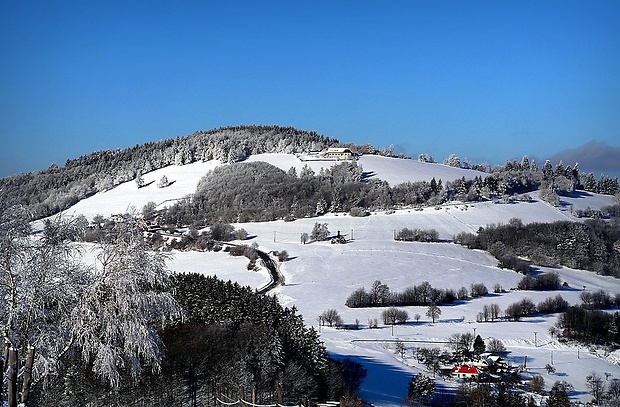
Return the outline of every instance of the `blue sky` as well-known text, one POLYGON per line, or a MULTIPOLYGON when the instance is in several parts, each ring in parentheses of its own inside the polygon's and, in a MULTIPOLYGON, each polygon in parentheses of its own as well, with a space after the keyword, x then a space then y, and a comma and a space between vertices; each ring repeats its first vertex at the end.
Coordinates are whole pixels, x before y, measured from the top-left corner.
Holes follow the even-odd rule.
POLYGON ((499 163, 526 155, 542 160, 571 152, 571 157, 591 157, 592 147, 608 158, 586 163, 586 169, 620 171, 620 1, 397 1, 393 2, 359 1, 143 1, 26 1, 0 3, 0 135, 4 144, 0 152, 0 176, 42 169, 97 150, 123 148, 222 126, 245 124, 277 124, 310 130, 348 142, 390 146, 409 155, 430 154, 440 161, 452 153, 475 162, 499 163))

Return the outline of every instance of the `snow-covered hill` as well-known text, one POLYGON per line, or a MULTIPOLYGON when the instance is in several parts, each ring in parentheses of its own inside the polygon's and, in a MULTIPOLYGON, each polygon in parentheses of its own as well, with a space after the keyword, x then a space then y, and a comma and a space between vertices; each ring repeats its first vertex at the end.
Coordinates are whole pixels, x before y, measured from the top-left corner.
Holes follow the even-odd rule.
MULTIPOLYGON (((97 194, 84 201, 79 202, 68 210, 67 214, 83 214, 89 219, 98 214, 105 216, 127 212, 132 207, 138 210, 151 201, 161 206, 169 205, 177 200, 195 192, 199 180, 209 171, 222 164, 216 160, 205 162, 197 162, 182 166, 172 165, 143 175, 146 187, 138 188, 135 182, 124 183, 109 191, 97 194), (157 183, 165 175, 171 183, 167 188, 158 188, 157 183)), ((404 182, 430 180, 434 177, 438 180, 449 181, 462 177, 471 178, 485 173, 451 167, 440 164, 422 163, 417 161, 376 156, 362 156, 358 163, 371 178, 382 179, 393 185, 404 182)), ((328 168, 338 163, 337 161, 302 161, 292 154, 261 154, 248 157, 248 162, 263 161, 271 164, 286 171, 292 167, 296 167, 298 174, 306 164, 318 174, 321 168, 328 168)))
MULTIPOLYGON (((363 218, 354 218, 344 214, 331 214, 319 218, 234 225, 246 229, 263 251, 287 250, 291 259, 280 266, 286 282, 272 292, 286 306, 296 306, 308 324, 318 328, 328 350, 335 357, 353 357, 369 369, 360 394, 365 400, 379 406, 401 406, 406 395, 407 383, 412 375, 424 368, 416 362, 412 347, 439 347, 453 333, 475 332, 485 339, 494 338, 502 340, 510 352, 509 358, 513 364, 523 364, 527 355, 527 373, 543 375, 548 389, 556 380, 566 380, 574 385, 573 400, 589 401, 584 377, 593 371, 620 379, 620 354, 604 355, 558 342, 548 333, 557 316, 536 316, 517 322, 477 323, 476 316, 485 305, 498 304, 503 311, 510 304, 529 297, 536 304, 558 292, 533 292, 513 290, 522 276, 514 272, 497 268, 495 260, 484 252, 472 251, 451 243, 406 243, 393 241, 394 231, 404 228, 437 229, 442 239, 450 239, 460 231, 472 231, 491 223, 507 223, 510 218, 520 218, 524 223, 572 219, 570 205, 576 208, 597 207, 611 203, 612 197, 589 194, 581 194, 573 198, 563 198, 563 206, 556 208, 541 201, 502 204, 487 202, 472 204, 453 204, 421 210, 400 210, 390 214, 379 212, 363 218), (397 291, 427 281, 435 288, 469 288, 472 283, 484 283, 490 291, 496 283, 508 291, 443 307, 439 321, 431 324, 424 307, 404 307, 410 316, 410 322, 393 330, 379 323, 379 329, 368 329, 368 320, 376 318, 381 321, 381 308, 348 309, 344 304, 349 294, 359 287, 369 288, 376 279, 397 291), (327 223, 333 235, 339 231, 353 241, 345 245, 318 242, 302 245, 299 238, 303 232, 309 233, 315 222, 327 223), (328 308, 336 308, 347 324, 360 323, 360 330, 339 330, 317 326, 317 317, 328 308), (395 354, 393 342, 396 338, 420 342, 408 343, 404 359, 395 354), (543 366, 552 362, 557 372, 549 375, 543 366), (422 315, 419 322, 414 322, 414 314, 422 315)), ((72 207, 67 214, 83 214, 88 217, 126 212, 131 207, 139 209, 149 201, 164 205, 193 192, 200 178, 219 163, 209 162, 169 167, 143 175, 148 186, 138 189, 134 181, 123 184, 112 190, 92 196, 72 207), (169 187, 159 188, 155 185, 164 174, 172 183, 169 187)), ((268 278, 266 273, 247 271, 244 261, 221 253, 176 252, 168 267, 175 272, 195 271, 237 281, 244 285, 260 288, 268 278)), ((364 170, 391 183, 436 178, 446 181, 462 177, 473 177, 478 173, 435 164, 371 156, 359 159, 364 170)), ((563 268, 555 270, 570 287, 559 292, 570 303, 578 304, 580 291, 602 289, 612 294, 620 293, 620 281, 584 271, 563 268)), ((305 164, 293 155, 270 155, 251 156, 250 161, 265 160, 287 171, 292 165, 299 171, 305 164)), ((453 392, 458 383, 437 378, 438 391, 453 392)), ((307 162, 316 172, 328 162, 307 162)))

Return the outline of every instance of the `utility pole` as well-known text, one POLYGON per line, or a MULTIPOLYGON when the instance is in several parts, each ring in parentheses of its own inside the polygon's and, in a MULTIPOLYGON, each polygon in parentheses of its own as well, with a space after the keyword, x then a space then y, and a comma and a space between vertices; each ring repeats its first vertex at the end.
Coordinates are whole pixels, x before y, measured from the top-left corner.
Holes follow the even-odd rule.
POLYGON ((535 339, 535 347, 537 347, 537 331, 534 331, 535 339))
POLYGON ((551 358, 550 356, 551 360, 551 365, 555 364, 553 362, 553 351, 551 351, 551 358))
POLYGON ((274 231, 274 233, 273 242, 276 243, 276 231, 274 231))

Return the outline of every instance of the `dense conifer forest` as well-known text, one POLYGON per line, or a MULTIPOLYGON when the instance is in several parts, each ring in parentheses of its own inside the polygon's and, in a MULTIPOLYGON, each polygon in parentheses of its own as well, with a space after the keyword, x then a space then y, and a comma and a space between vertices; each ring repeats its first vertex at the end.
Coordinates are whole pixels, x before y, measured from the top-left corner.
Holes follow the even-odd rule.
POLYGON ((215 403, 215 399, 237 399, 244 395, 245 399, 260 404, 272 404, 278 401, 279 393, 284 404, 295 404, 305 400, 309 401, 346 398, 352 399, 366 373, 361 366, 351 360, 335 361, 328 357, 316 331, 305 326, 301 317, 294 308, 283 308, 274 297, 257 294, 247 287, 198 274, 179 274, 173 276, 171 289, 184 312, 183 318, 162 331, 161 336, 166 350, 160 374, 146 371, 138 380, 124 376, 118 389, 105 386, 91 374, 90 368, 77 357, 45 388, 39 388, 34 397, 36 405, 141 405, 146 402, 149 406, 183 405, 196 406, 215 403))

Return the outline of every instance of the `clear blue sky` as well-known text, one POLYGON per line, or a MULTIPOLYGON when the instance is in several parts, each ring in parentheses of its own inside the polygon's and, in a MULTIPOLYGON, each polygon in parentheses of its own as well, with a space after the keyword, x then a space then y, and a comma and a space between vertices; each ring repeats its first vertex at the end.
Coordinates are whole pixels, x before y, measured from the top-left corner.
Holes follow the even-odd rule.
POLYGON ((412 156, 427 152, 440 161, 452 153, 476 162, 497 163, 527 155, 543 159, 567 149, 583 157, 581 149, 596 148, 613 157, 607 161, 620 167, 620 1, 398 1, 394 2, 356 1, 2 1, 0 3, 0 176, 45 168, 96 150, 122 148, 222 126, 244 124, 277 124, 311 130, 346 141, 394 147, 412 156))

